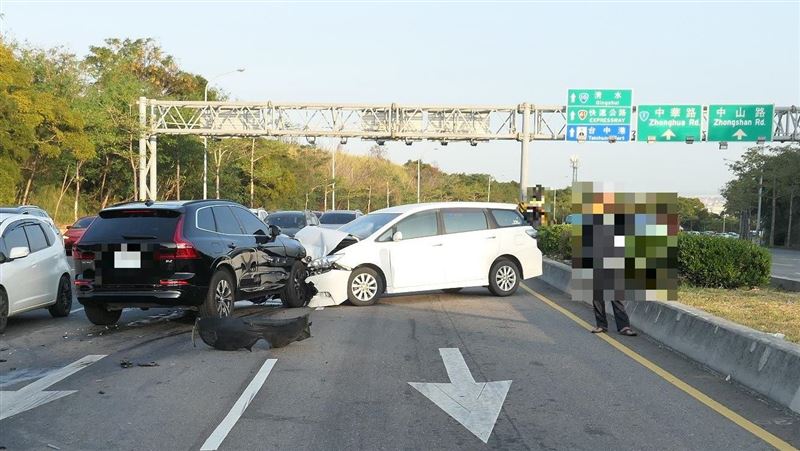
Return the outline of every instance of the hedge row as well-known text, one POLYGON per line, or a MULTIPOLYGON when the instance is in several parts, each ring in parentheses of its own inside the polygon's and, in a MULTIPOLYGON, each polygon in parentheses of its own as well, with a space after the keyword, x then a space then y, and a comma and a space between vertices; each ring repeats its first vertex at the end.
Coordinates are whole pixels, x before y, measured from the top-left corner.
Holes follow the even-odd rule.
MULTIPOLYGON (((681 280, 695 286, 731 288, 761 286, 770 283, 771 256, 768 250, 748 241, 712 236, 680 233, 678 237, 678 269, 681 280)), ((538 231, 538 245, 543 254, 560 261, 571 260, 572 251, 571 236, 571 225, 558 225, 542 226, 538 231)))

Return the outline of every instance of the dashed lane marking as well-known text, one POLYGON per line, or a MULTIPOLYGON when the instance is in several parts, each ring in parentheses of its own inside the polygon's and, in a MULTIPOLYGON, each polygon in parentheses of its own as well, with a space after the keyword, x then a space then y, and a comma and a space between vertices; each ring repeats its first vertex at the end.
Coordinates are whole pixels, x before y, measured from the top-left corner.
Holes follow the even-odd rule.
POLYGON ((201 446, 201 451, 210 451, 217 450, 233 427, 254 398, 266 380, 277 360, 278 359, 267 359, 240 396, 227 415, 201 446))

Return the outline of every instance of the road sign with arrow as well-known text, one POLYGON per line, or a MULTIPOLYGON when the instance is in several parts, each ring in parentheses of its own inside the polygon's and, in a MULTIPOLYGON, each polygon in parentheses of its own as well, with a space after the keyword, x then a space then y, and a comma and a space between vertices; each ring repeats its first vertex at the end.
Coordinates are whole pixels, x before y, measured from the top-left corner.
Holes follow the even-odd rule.
POLYGON ((758 105, 709 105, 708 114, 708 141, 739 141, 744 142, 771 141, 773 129, 773 105, 764 104, 758 105))
POLYGON ((630 140, 632 97, 632 91, 628 89, 569 89, 568 94, 566 141, 626 141, 630 140))
POLYGON ((439 350, 449 378, 450 383, 431 383, 409 382, 409 384, 433 402, 440 408, 485 443, 488 441, 511 384, 511 380, 491 382, 476 382, 458 348, 440 348, 439 350))
POLYGON ((683 142, 689 139, 701 141, 702 105, 637 105, 637 141, 658 142, 683 142))

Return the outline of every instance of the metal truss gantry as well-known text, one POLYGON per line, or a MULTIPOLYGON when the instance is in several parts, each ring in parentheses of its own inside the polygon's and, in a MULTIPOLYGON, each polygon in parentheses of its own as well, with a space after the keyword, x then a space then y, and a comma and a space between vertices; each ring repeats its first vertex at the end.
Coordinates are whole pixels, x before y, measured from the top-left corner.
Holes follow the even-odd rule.
MULTIPOLYGON (((428 105, 372 104, 295 103, 202 101, 171 101, 148 99, 142 96, 138 102, 141 133, 139 143, 140 161, 139 174, 140 200, 157 199, 157 135, 192 135, 210 137, 286 137, 305 138, 312 142, 317 138, 359 138, 378 142, 397 141, 409 144, 425 140, 442 142, 461 141, 476 145, 480 142, 494 140, 513 140, 521 143, 520 173, 520 199, 525 200, 527 196, 529 143, 533 140, 563 141, 566 127, 566 107, 561 105, 543 105, 524 103, 517 105, 428 105)), ((774 132, 773 141, 800 141, 800 113, 796 107, 775 107, 773 122, 774 132)))

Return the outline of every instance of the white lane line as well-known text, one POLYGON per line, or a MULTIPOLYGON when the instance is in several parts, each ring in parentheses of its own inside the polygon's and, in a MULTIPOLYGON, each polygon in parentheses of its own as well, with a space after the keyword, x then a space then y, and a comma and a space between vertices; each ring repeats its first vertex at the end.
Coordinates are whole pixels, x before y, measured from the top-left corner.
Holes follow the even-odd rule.
POLYGON ((84 307, 79 308, 74 310, 71 310, 70 313, 75 313, 81 311, 85 310, 84 309, 84 307))
POLYGON ((201 451, 210 451, 217 450, 221 444, 263 385, 275 364, 278 359, 267 359, 223 420, 205 441, 201 447, 201 451))
POLYGON ((324 310, 324 307, 317 307, 315 310, 317 311, 324 310))

